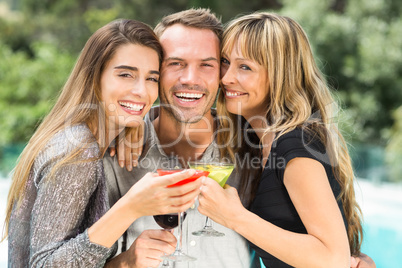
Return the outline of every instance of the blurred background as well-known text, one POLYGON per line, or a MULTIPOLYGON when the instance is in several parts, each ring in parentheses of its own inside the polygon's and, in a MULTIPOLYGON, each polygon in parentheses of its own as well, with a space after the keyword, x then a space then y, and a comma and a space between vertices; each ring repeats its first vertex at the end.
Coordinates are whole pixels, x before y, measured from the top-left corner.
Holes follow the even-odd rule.
MULTIPOLYGON (((356 193, 364 215, 364 233, 363 252, 372 257, 379 268, 388 267, 402 267, 402 214, 402 1, 396 0, 236 0, 225 1, 209 0, 113 0, 0 0, 0 218, 2 226, 11 172, 19 155, 40 121, 50 109, 68 76, 81 49, 90 35, 98 28, 116 18, 131 18, 146 22, 152 27, 165 15, 192 7, 208 7, 221 17, 224 23, 238 15, 260 10, 267 10, 289 16, 299 22, 308 34, 318 63, 332 87, 342 109, 339 115, 339 126, 348 142, 357 178, 356 193)), ((7 267, 7 243, 3 241, 0 245, 0 267, 7 267)))

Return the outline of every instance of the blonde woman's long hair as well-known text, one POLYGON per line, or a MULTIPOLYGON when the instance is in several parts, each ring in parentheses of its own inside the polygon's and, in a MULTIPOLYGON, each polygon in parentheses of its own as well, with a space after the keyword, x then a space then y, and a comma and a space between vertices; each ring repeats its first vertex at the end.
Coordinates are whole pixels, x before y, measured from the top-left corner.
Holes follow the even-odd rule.
MULTIPOLYGON (((105 112, 101 104, 100 79, 104 68, 120 46, 127 44, 136 44, 148 47, 156 51, 159 56, 159 65, 163 59, 162 49, 156 36, 149 26, 139 21, 123 19, 119 19, 111 22, 96 31, 89 39, 81 52, 75 65, 54 106, 50 112, 43 120, 21 154, 12 176, 12 181, 8 196, 3 241, 8 235, 8 228, 12 210, 15 205, 19 205, 23 199, 27 182, 36 157, 54 135, 59 131, 69 126, 85 123, 96 131, 95 137, 100 143, 101 154, 97 159, 101 157, 107 148, 106 139, 107 134, 105 112)), ((52 169, 51 174, 55 174, 56 170, 62 166, 72 162, 80 152, 86 148, 84 143, 83 146, 65 157, 52 169)))
MULTIPOLYGON (((354 175, 347 146, 336 125, 334 112, 338 109, 323 76, 316 65, 308 39, 304 31, 298 23, 291 19, 280 15, 262 12, 243 16, 233 20, 226 25, 223 37, 222 52, 230 56, 232 49, 238 49, 244 57, 257 62, 268 70, 269 91, 266 101, 266 118, 269 125, 264 134, 271 132, 279 133, 276 138, 299 127, 319 137, 327 149, 335 176, 341 187, 341 192, 337 199, 342 201, 344 211, 348 225, 348 236, 352 255, 359 255, 362 240, 361 211, 355 199, 354 186, 354 175)), ((218 114, 223 118, 230 118, 220 121, 221 129, 234 129, 238 131, 224 131, 217 133, 218 144, 226 144, 230 145, 220 149, 223 156, 228 155, 234 162, 237 155, 246 153, 247 144, 243 142, 239 144, 235 142, 244 140, 246 132, 242 130, 244 119, 240 120, 238 115, 230 114, 225 108, 225 96, 220 91, 217 103, 218 114)), ((244 192, 253 176, 257 175, 257 172, 244 168, 244 181, 240 189, 244 192)), ((252 197, 255 192, 257 183, 252 182, 252 197)))

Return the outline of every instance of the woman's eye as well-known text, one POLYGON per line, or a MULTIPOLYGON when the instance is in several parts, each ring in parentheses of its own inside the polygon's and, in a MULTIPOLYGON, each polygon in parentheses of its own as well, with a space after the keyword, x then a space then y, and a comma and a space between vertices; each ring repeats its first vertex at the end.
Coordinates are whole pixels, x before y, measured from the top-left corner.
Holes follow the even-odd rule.
POLYGON ((117 76, 122 77, 128 78, 133 76, 130 75, 132 74, 126 73, 121 73, 117 76))
POLYGON ((240 64, 240 68, 244 70, 251 70, 251 68, 246 65, 242 64, 241 66, 240 64))
POLYGON ((225 58, 221 58, 221 63, 224 64, 228 65, 231 63, 225 58))
POLYGON ((154 77, 151 77, 147 79, 147 80, 152 82, 159 83, 159 79, 154 77))

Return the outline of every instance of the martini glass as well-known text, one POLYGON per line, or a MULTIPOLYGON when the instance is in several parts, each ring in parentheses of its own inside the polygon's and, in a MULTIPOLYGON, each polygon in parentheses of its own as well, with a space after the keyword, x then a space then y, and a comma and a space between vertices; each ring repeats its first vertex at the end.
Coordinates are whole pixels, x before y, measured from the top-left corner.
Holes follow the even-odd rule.
MULTIPOLYGON (((209 172, 208 178, 209 177, 213 179, 220 184, 222 188, 231 174, 234 168, 234 164, 229 163, 217 162, 205 162, 189 161, 188 164, 190 168, 198 170, 207 171, 209 172)), ((220 237, 225 235, 225 234, 217 231, 213 228, 209 217, 206 217, 205 225, 201 230, 193 232, 192 234, 198 236, 220 237)))
MULTIPOLYGON (((182 223, 185 216, 185 212, 179 212, 177 216, 178 236, 176 247, 175 251, 170 255, 166 255, 162 256, 162 259, 177 262, 182 262, 195 261, 195 258, 184 253, 182 249, 182 223)), ((193 181, 197 179, 202 176, 208 176, 209 172, 205 171, 196 170, 196 173, 191 176, 176 183, 168 186, 169 187, 173 187, 185 184, 193 181)), ((182 171, 182 169, 158 169, 157 172, 160 176, 164 175, 171 174, 182 171)), ((164 261, 163 266, 167 263, 164 261)), ((157 219, 155 219, 157 222, 159 224, 157 219)))

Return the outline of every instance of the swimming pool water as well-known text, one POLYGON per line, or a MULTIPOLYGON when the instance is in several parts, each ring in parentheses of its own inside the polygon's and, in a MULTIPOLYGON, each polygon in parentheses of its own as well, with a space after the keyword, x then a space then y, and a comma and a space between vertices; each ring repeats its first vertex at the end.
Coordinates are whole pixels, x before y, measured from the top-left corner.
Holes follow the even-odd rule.
POLYGON ((356 183, 355 187, 356 199, 362 209, 363 215, 363 242, 361 251, 371 257, 376 264, 376 268, 402 268, 402 184, 377 184, 360 178, 356 183))
POLYGON ((377 268, 386 268, 390 267, 395 268, 402 268, 402 230, 366 225, 364 225, 364 236, 363 240, 362 251, 373 259, 376 264, 377 268))

